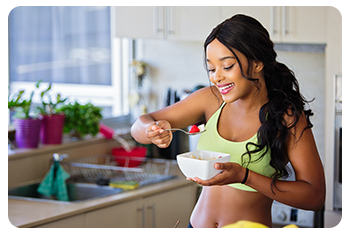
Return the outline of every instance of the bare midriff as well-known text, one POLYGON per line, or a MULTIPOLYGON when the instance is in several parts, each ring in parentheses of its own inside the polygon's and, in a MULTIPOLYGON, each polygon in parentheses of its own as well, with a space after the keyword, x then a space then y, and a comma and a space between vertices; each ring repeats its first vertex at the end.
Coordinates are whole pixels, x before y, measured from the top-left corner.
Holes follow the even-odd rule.
POLYGON ((207 228, 222 227, 226 225, 234 223, 241 220, 256 222, 263 224, 269 227, 272 227, 271 216, 271 208, 272 200, 258 192, 243 191, 229 186, 223 185, 225 186, 219 186, 203 187, 203 189, 199 199, 192 213, 190 222, 194 228, 207 228))

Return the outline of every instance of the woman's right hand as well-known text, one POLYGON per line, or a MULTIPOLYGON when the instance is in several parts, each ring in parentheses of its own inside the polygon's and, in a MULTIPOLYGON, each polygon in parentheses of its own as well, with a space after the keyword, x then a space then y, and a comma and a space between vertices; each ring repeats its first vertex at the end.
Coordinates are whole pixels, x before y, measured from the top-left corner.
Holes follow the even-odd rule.
POLYGON ((170 129, 171 127, 170 123, 169 122, 164 120, 159 120, 161 121, 156 121, 156 122, 149 125, 146 131, 146 136, 152 143, 156 145, 160 148, 165 148, 169 146, 173 138, 173 135, 171 131, 164 131, 164 129, 170 129))

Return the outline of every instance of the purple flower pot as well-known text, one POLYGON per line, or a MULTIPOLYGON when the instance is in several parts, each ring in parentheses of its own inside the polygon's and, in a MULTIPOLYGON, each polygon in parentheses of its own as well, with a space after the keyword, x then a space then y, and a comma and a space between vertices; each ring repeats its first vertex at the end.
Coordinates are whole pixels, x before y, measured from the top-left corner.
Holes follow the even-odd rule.
POLYGON ((43 144, 60 144, 62 143, 62 139, 65 115, 63 114, 55 114, 50 116, 46 115, 41 115, 40 118, 42 121, 40 133, 40 139, 43 144))
POLYGON ((16 129, 15 137, 18 148, 37 148, 39 144, 39 135, 40 131, 41 121, 40 119, 14 119, 14 125, 16 129))

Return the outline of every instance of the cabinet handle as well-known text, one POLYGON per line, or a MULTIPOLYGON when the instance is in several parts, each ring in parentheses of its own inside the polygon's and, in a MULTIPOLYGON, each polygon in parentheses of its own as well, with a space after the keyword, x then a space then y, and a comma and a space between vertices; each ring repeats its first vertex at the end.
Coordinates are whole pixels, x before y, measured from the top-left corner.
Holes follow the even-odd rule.
POLYGON ((145 209, 144 204, 141 208, 137 208, 137 211, 141 211, 142 215, 142 228, 145 228, 145 209))
POLYGON ((149 207, 147 208, 152 210, 152 228, 153 228, 157 227, 154 225, 156 225, 155 220, 155 205, 154 202, 151 206, 147 206, 149 207))
POLYGON ((276 16, 275 9, 277 7, 273 6, 270 6, 270 21, 271 31, 272 35, 276 35, 275 34, 279 32, 276 30, 275 19, 275 14, 276 16))
POLYGON ((173 10, 169 5, 167 8, 166 6, 167 12, 167 16, 166 14, 167 20, 167 27, 168 35, 176 34, 175 33, 175 32, 172 28, 173 24, 172 26, 173 10))
POLYGON ((160 17, 159 6, 155 6, 154 8, 155 16, 154 24, 155 34, 159 34, 163 32, 163 29, 159 26, 160 24, 160 17))
POLYGON ((288 19, 288 10, 286 6, 282 6, 282 36, 285 37, 288 33, 287 27, 288 19))

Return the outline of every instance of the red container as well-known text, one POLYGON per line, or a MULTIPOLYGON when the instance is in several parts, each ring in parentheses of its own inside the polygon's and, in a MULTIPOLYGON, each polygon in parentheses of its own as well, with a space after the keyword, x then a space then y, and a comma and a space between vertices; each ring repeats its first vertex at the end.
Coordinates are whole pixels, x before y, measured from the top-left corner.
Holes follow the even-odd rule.
POLYGON ((115 161, 120 165, 118 166, 127 167, 135 167, 139 166, 139 164, 145 160, 147 152, 147 148, 145 147, 137 147, 133 148, 130 152, 126 151, 124 148, 120 147, 118 148, 113 148, 112 151, 113 156, 114 154, 115 161))
POLYGON ((62 141, 64 122, 65 115, 63 114, 55 114, 50 116, 46 115, 41 115, 40 118, 42 121, 40 136, 41 142, 44 144, 60 144, 63 142, 62 141))
POLYGON ((99 123, 99 132, 104 135, 107 139, 112 139, 114 135, 114 130, 106 125, 105 125, 101 123, 99 123))

